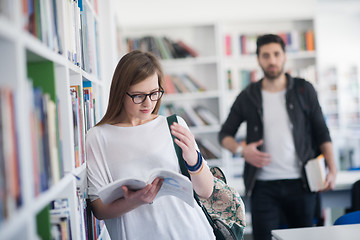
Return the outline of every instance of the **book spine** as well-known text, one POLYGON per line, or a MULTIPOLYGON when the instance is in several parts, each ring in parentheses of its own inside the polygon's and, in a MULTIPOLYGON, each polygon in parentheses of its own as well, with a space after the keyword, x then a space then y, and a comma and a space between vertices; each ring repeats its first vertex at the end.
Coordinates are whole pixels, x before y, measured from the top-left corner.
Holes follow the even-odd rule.
POLYGON ((22 194, 20 182, 19 162, 18 155, 17 141, 15 112, 14 95, 11 89, 7 88, 0 88, 0 134, 0 143, 1 147, 0 166, 1 173, 0 180, 0 186, 1 218, 5 218, 10 217, 21 204, 22 200, 22 194))
POLYGON ((172 80, 170 75, 166 74, 164 77, 165 85, 165 92, 168 94, 178 93, 178 92, 172 80))
POLYGON ((231 56, 232 54, 232 45, 231 36, 230 34, 226 34, 225 37, 225 55, 227 56, 231 56))
POLYGON ((199 55, 199 54, 195 49, 191 47, 183 41, 181 40, 180 40, 176 43, 180 46, 186 51, 193 57, 198 57, 199 55))

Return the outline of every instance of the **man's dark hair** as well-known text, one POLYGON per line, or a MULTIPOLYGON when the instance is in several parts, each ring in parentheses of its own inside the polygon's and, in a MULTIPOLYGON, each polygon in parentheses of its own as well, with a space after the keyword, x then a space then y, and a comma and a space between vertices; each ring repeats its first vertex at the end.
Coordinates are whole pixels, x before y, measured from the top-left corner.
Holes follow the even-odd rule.
POLYGON ((283 40, 280 36, 272 34, 264 34, 266 35, 259 36, 256 43, 257 47, 256 52, 257 56, 259 55, 259 51, 261 46, 271 43, 276 43, 280 44, 280 45, 284 52, 285 52, 285 44, 283 40))

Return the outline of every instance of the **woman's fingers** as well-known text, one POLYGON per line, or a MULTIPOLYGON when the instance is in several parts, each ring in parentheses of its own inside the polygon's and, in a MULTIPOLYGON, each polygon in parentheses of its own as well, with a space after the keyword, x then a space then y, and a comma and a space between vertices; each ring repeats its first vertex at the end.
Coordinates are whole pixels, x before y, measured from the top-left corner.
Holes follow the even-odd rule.
POLYGON ((191 132, 189 130, 182 126, 178 124, 174 123, 171 127, 172 131, 172 133, 178 140, 176 140, 176 143, 184 150, 195 150, 195 139, 191 132), (179 144, 179 140, 181 143, 182 144, 179 144), (187 148, 189 149, 184 149, 187 148))
POLYGON ((171 127, 173 135, 178 138, 182 141, 187 143, 191 143, 194 138, 194 137, 189 130, 182 126, 177 123, 174 123, 171 127))
POLYGON ((156 178, 152 183, 139 190, 133 191, 129 189, 125 186, 122 186, 122 190, 124 191, 124 197, 133 201, 139 202, 143 204, 146 203, 151 203, 154 199, 159 191, 162 185, 164 179, 156 178))
POLYGON ((154 195, 154 199, 162 186, 164 179, 162 178, 156 178, 151 185, 152 185, 151 191, 152 191, 154 195))
POLYGON ((193 165, 196 164, 197 158, 196 146, 195 139, 192 133, 186 128, 182 126, 177 123, 175 123, 171 126, 172 132, 172 134, 178 139, 175 139, 175 143, 181 148, 183 152, 183 156, 185 160, 189 165, 193 165))

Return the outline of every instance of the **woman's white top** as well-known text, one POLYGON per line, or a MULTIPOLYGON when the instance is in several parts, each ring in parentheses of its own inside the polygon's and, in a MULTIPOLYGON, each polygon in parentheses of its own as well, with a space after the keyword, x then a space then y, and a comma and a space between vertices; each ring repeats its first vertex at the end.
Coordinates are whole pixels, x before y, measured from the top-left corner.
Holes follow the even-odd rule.
MULTIPOLYGON (((157 118, 142 125, 131 127, 121 127, 107 124, 94 127, 87 133, 86 142, 88 193, 91 201, 98 199, 98 191, 101 187, 121 178, 137 177, 146 179, 150 171, 155 168, 164 168, 181 173, 166 117, 158 116, 157 118)), ((178 198, 173 196, 164 196, 156 199, 152 204, 143 205, 117 218, 105 220, 106 227, 112 240, 122 239, 133 240, 155 239, 160 240, 164 239, 181 240, 204 240, 215 239, 212 229, 201 209, 195 201, 194 208, 178 198)), ((178 123, 188 128, 183 118, 178 117, 178 123)))

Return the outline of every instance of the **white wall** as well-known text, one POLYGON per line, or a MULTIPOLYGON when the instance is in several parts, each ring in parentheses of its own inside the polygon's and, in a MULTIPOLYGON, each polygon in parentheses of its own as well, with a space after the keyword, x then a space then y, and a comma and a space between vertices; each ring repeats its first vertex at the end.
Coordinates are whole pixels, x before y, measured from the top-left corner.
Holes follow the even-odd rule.
POLYGON ((130 0, 126 1, 114 0, 114 4, 121 25, 127 26, 136 25, 172 24, 203 23, 222 21, 252 19, 267 19, 311 17, 315 15, 316 0, 179 0, 130 0))
POLYGON ((360 63, 360 1, 356 0, 330 1, 319 0, 316 9, 316 20, 315 24, 317 40, 317 45, 318 63, 320 68, 326 67, 330 65, 346 65, 360 63))

